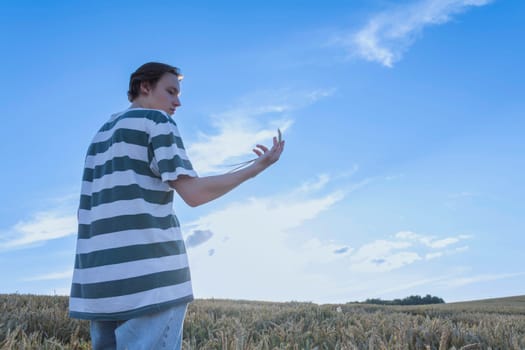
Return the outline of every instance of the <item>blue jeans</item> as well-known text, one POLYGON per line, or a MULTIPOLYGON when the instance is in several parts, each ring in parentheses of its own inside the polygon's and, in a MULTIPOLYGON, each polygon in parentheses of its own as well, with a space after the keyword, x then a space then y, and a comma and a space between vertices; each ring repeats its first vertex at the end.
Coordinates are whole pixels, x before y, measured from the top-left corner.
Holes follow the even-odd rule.
POLYGON ((161 349, 180 350, 182 343, 182 335, 183 325, 187 304, 181 304, 160 312, 127 320, 117 321, 90 321, 90 327, 92 346, 93 350, 146 350, 161 349))

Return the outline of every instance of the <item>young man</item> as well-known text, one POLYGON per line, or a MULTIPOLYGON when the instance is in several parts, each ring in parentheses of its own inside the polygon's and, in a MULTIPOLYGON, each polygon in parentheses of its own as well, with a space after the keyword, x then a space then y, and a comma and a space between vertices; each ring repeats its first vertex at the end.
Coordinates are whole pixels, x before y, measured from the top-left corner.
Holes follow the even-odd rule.
POLYGON ((193 298, 189 268, 184 243, 177 218, 172 211, 174 189, 188 205, 193 207, 212 201, 263 171, 278 160, 284 148, 284 142, 274 137, 272 149, 258 144, 254 150, 258 158, 250 165, 233 173, 198 178, 187 155, 176 124, 171 117, 179 106, 180 82, 183 77, 177 68, 162 63, 150 62, 139 67, 130 77, 128 98, 132 103, 129 109, 111 116, 94 137, 86 156, 78 215, 79 223, 75 266, 70 297, 70 317, 91 320, 91 334, 93 349, 181 349, 182 327, 187 305, 193 298))

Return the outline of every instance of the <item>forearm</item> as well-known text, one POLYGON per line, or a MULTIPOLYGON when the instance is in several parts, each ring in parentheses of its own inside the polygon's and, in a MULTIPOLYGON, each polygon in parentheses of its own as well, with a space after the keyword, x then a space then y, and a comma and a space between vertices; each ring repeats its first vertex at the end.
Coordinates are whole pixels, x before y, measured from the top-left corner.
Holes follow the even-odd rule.
POLYGON ((174 188, 177 192, 187 204, 193 207, 198 206, 218 198, 227 193, 245 181, 255 176, 266 169, 278 160, 284 148, 285 141, 278 140, 275 136, 273 139, 273 146, 271 150, 263 145, 258 144, 253 150, 259 157, 250 165, 236 172, 199 178, 193 178, 185 176, 181 177, 174 181, 169 182, 170 186, 174 188))
POLYGON ((177 192, 187 204, 193 207, 204 204, 222 196, 247 180, 254 177, 264 169, 259 164, 254 164, 235 172, 226 174, 195 178, 183 177, 169 183, 177 192))

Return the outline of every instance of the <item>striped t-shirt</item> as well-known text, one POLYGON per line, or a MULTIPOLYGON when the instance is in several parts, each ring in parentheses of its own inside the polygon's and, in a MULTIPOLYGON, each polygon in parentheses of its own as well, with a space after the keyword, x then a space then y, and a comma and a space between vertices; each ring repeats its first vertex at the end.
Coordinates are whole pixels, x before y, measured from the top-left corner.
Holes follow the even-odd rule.
POLYGON ((166 181, 177 179, 178 175, 197 176, 187 156, 175 122, 164 111, 149 109, 129 109, 111 117, 96 134, 86 155, 78 214, 78 233, 74 272, 70 296, 70 317, 94 320, 123 320, 158 311, 177 304, 193 300, 193 296, 187 256, 178 221, 173 212, 172 205, 174 192, 166 181))

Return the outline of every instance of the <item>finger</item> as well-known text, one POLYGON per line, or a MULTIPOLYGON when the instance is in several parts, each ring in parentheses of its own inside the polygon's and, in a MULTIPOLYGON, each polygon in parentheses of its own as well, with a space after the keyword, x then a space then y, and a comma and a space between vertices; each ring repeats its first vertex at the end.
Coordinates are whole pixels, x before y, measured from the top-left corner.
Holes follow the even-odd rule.
POLYGON ((284 148, 284 141, 281 141, 275 149, 276 153, 280 155, 282 152, 284 148))
POLYGON ((273 145, 272 150, 276 150, 274 151, 279 152, 282 147, 282 142, 283 141, 279 142, 275 140, 274 141, 274 147, 273 145))
POLYGON ((262 156, 263 153, 259 150, 257 149, 253 149, 253 152, 257 154, 258 156, 262 156))
POLYGON ((261 149, 265 152, 269 151, 267 150, 269 149, 265 146, 260 144, 257 144, 256 146, 261 149))

